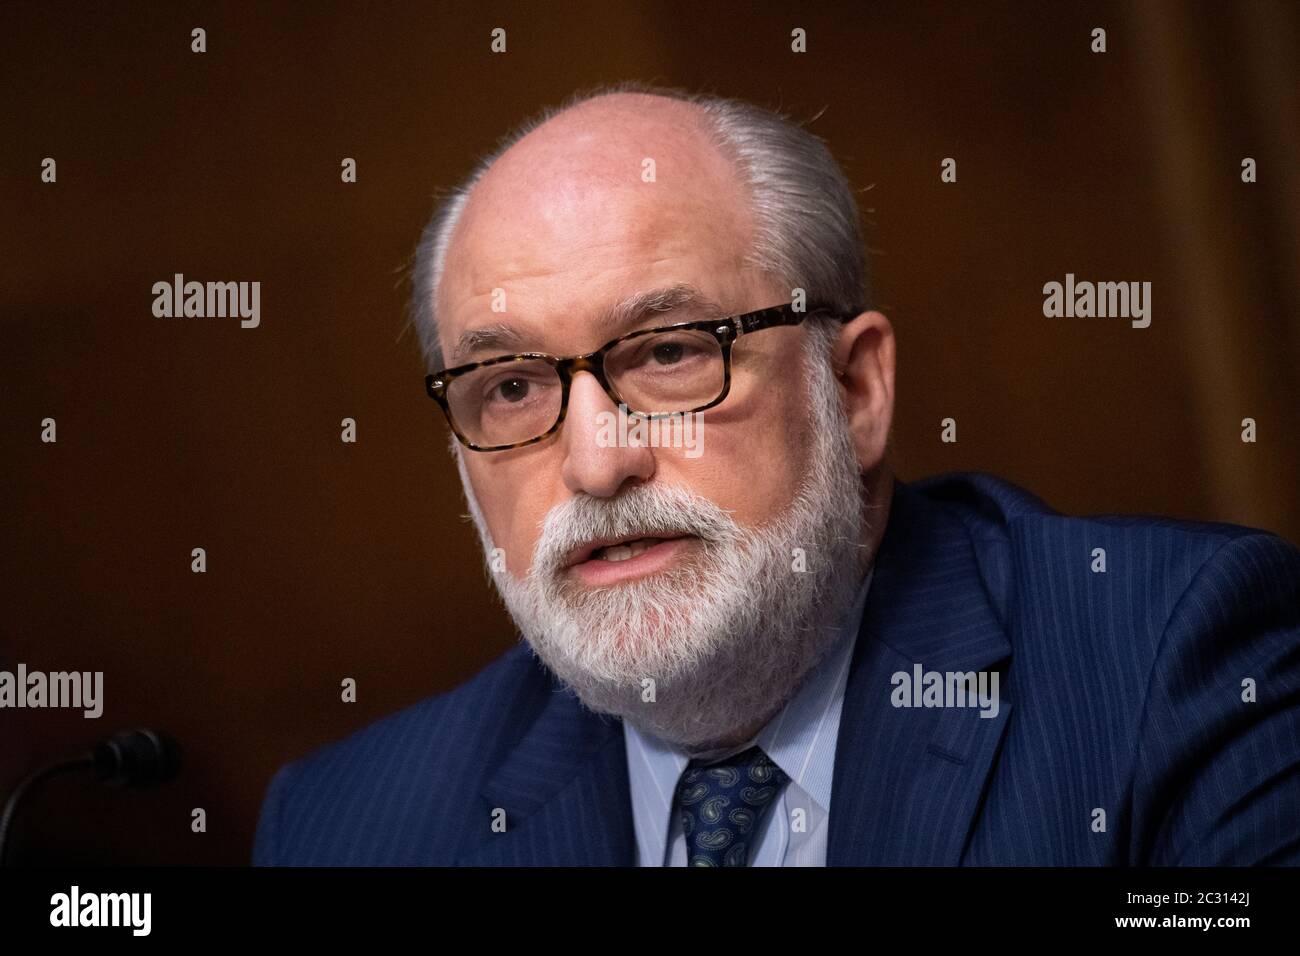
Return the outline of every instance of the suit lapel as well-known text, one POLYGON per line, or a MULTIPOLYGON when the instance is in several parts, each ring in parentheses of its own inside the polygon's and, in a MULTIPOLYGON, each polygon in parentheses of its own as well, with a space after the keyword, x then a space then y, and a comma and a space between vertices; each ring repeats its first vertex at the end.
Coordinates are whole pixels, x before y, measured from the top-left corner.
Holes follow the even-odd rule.
POLYGON ((846 688, 837 743, 828 836, 827 865, 954 865, 959 864, 1011 711, 1004 664, 1010 656, 1010 644, 985 589, 969 532, 959 518, 901 483, 896 483, 886 532, 875 562, 875 571, 846 688), (993 670, 1001 663, 997 716, 981 717, 979 707, 896 708, 891 702, 895 672, 911 676, 917 663, 926 671, 961 672, 993 670))
POLYGON ((484 821, 498 808, 504 811, 505 831, 493 832, 486 824, 481 833, 467 839, 458 861, 461 865, 480 866, 504 865, 529 866, 633 865, 635 845, 622 725, 620 720, 595 714, 582 706, 575 696, 552 680, 551 692, 538 717, 493 772, 482 789, 484 821))

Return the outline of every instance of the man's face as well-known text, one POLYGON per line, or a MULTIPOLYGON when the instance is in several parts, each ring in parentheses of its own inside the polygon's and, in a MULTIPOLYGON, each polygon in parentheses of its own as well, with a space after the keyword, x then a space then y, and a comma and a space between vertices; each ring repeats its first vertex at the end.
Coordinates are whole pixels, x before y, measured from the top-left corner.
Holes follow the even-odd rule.
MULTIPOLYGON (((628 331, 714 316, 690 308, 640 315, 618 328, 600 321, 604 312, 635 294, 686 284, 732 315, 788 301, 791 293, 744 264, 754 230, 735 171, 673 110, 660 107, 643 115, 592 118, 565 115, 538 131, 500 159, 476 189, 451 244, 439 293, 439 335, 448 366, 511 352, 538 351, 562 356, 585 353, 628 331), (519 335, 516 342, 461 353, 456 346, 465 333, 503 324, 519 335), (505 312, 493 311, 494 290, 504 291, 505 312), (654 181, 644 181, 645 160, 654 160, 654 181)), ((611 498, 630 484, 660 482, 680 486, 717 504, 743 527, 757 527, 787 509, 802 474, 810 439, 798 376, 803 329, 795 326, 742 337, 733 349, 732 388, 723 404, 704 413, 703 454, 681 447, 601 447, 602 413, 617 409, 590 374, 574 377, 566 418, 558 434, 528 447, 489 453, 465 451, 465 468, 495 546, 503 549, 506 569, 517 578, 528 574, 543 520, 551 509, 575 495, 611 498)), ((577 564, 566 572, 573 588, 616 585, 690 559, 695 544, 689 538, 617 563, 599 560, 577 564)))
MULTIPOLYGON (((825 344, 805 324, 740 336, 733 348, 731 389, 723 403, 703 413, 703 442, 609 442, 609 424, 619 411, 590 373, 575 374, 561 431, 536 444, 497 452, 459 451, 463 479, 484 547, 504 550, 504 569, 493 554, 494 581, 520 630, 542 661, 592 710, 624 717, 652 735, 699 752, 741 741, 771 716, 830 648, 863 574, 867 527, 859 454, 852 425, 825 344)), ((594 121, 585 110, 555 118, 507 152, 476 187, 450 247, 438 297, 439 335, 448 366, 528 351, 581 355, 636 329, 742 313, 789 301, 791 292, 745 265, 755 231, 733 169, 698 135, 680 104, 640 100, 634 112, 602 102, 594 121), (618 326, 602 317, 637 295, 685 287, 710 304, 627 315, 618 326)), ((863 405, 858 420, 888 425, 882 406, 863 405)), ((477 397, 491 405, 499 380, 488 379, 477 397)), ((528 394, 506 383, 516 400, 528 394)))

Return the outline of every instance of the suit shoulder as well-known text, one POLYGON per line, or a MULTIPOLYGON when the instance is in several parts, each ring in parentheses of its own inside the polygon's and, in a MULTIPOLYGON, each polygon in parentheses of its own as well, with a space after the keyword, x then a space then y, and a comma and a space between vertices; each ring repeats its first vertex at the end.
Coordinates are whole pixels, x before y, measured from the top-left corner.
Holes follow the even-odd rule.
POLYGON ((1293 566, 1300 554, 1293 544, 1270 531, 1228 523, 1187 520, 1155 515, 1104 514, 1076 516, 1062 514, 1026 490, 996 476, 983 473, 951 473, 915 483, 912 487, 947 513, 961 519, 970 535, 987 578, 1008 596, 1015 590, 1024 602, 1051 601, 1056 620, 1075 602, 1088 599, 1119 602, 1122 598, 1131 609, 1140 608, 1148 628, 1162 628, 1187 588, 1207 567, 1255 561, 1271 567, 1293 566), (1083 587, 1083 582, 1105 583, 1106 587, 1083 587))
POLYGON ((1294 546, 1267 530, 1229 523, 1192 520, 1149 514, 1116 514, 1070 515, 1061 514, 1029 491, 994 475, 978 472, 942 474, 917 482, 912 486, 930 500, 944 506, 962 519, 977 537, 1000 533, 1008 537, 1057 538, 1060 543, 1072 535, 1098 534, 1113 540, 1154 543, 1160 542, 1180 553, 1203 560, 1233 539, 1248 537, 1273 540, 1271 544, 1285 548, 1294 546))
POLYGON ((404 853, 452 851, 456 834, 454 824, 405 844, 416 830, 438 820, 448 825, 464 813, 494 754, 507 746, 550 692, 550 678, 526 646, 518 644, 454 689, 429 697, 376 720, 340 739, 323 745, 280 767, 267 787, 255 840, 254 863, 358 865, 378 860, 401 861, 404 853))
POLYGON ((407 750, 419 746, 425 735, 413 733, 418 727, 433 731, 441 725, 445 733, 434 733, 434 740, 471 745, 470 737, 478 736, 486 727, 480 719, 488 702, 493 710, 504 709, 502 702, 515 699, 531 678, 545 676, 531 653, 524 645, 517 645, 503 653, 460 684, 446 691, 426 697, 399 710, 374 720, 343 738, 320 746, 295 761, 301 772, 309 772, 313 766, 349 757, 356 753, 394 747, 407 750))
POLYGON ((1019 519, 1013 533, 1032 545, 1039 553, 1054 551, 1075 559, 1079 549, 1086 548, 1090 569, 1135 576, 1149 583, 1155 575, 1169 575, 1175 582, 1188 583, 1213 559, 1260 550, 1296 551, 1295 547, 1274 532, 1231 523, 1181 519, 1157 515, 1102 514, 1082 516, 1047 514, 1019 519))

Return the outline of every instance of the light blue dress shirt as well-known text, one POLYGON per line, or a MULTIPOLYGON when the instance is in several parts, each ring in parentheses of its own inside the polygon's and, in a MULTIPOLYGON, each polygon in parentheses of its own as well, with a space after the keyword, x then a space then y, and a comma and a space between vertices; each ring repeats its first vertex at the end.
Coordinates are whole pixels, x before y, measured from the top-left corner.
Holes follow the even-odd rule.
MULTIPOLYGON (((754 737, 739 746, 716 755, 717 760, 757 744, 789 777, 778 800, 763 816, 749 852, 749 866, 825 866, 835 753, 844 691, 872 575, 869 571, 832 647, 783 709, 754 737)), ((685 752, 639 730, 623 720, 638 866, 686 866, 686 846, 679 819, 673 811, 675 789, 690 758, 685 752)))

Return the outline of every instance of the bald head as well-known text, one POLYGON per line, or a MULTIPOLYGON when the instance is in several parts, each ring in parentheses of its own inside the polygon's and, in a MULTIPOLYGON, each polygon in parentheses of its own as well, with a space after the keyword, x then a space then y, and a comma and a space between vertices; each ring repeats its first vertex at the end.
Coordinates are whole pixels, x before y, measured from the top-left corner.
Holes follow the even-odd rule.
MULTIPOLYGON (((711 247, 710 257, 727 269, 759 270, 784 290, 804 288, 810 297, 846 313, 866 306, 868 295, 855 202, 846 180, 821 141, 783 116, 744 102, 631 82, 576 95, 557 109, 549 109, 518 126, 437 209, 425 229, 415 257, 411 314, 429 369, 450 365, 453 343, 443 328, 454 311, 479 307, 496 292, 496 306, 514 314, 516 303, 504 278, 556 273, 565 259, 612 267, 620 258, 679 255, 689 233, 711 247)), ((570 272, 570 281, 591 281, 580 269, 570 272)))
POLYGON ((706 177, 727 182, 739 182, 738 170, 722 156, 712 136, 703 108, 687 101, 639 93, 611 93, 566 108, 540 124, 504 150, 471 191, 470 207, 494 199, 518 201, 521 190, 547 196, 558 185, 576 184, 582 192, 599 185, 625 189, 643 184, 642 161, 654 158, 661 174, 654 179, 659 183, 706 177))
MULTIPOLYGON (((725 156, 710 134, 701 108, 691 103, 645 94, 612 94, 576 105, 538 126, 504 152, 473 187, 447 246, 442 280, 435 291, 444 355, 454 364, 467 356, 447 354, 466 318, 493 312, 493 294, 505 296, 504 312, 513 313, 515 295, 530 294, 529 311, 541 314, 586 303, 591 306, 590 289, 657 262, 659 272, 693 250, 706 250, 714 269, 742 270, 755 233, 746 187, 734 161, 725 156)), ((594 349, 600 341, 573 346, 594 349)))

